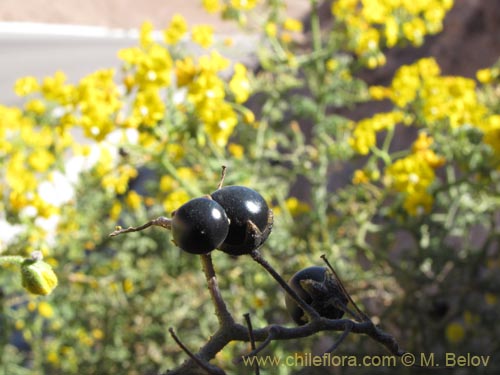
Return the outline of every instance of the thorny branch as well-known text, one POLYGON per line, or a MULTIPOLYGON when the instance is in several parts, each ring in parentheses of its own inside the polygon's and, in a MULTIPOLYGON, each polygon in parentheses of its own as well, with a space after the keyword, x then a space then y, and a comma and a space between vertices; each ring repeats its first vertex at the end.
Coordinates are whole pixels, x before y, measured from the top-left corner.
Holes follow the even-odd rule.
MULTIPOLYGON (((257 249, 251 253, 252 258, 269 272, 274 279, 282 286, 285 291, 291 295, 310 317, 310 322, 303 326, 291 328, 278 325, 271 325, 258 329, 253 329, 246 318, 247 326, 235 322, 220 295, 216 282, 215 272, 209 255, 202 256, 204 270, 215 307, 216 313, 219 320, 219 329, 196 354, 196 358, 203 361, 208 365, 210 360, 228 344, 232 341, 240 341, 247 342, 260 341, 260 345, 256 347, 252 344, 252 350, 247 354, 234 360, 235 365, 241 363, 243 359, 255 356, 267 347, 272 341, 296 339, 311 336, 320 332, 331 331, 338 331, 343 332, 328 352, 332 352, 342 343, 349 333, 366 334, 386 348, 393 355, 400 356, 404 354, 394 337, 386 333, 376 326, 354 303, 344 288, 344 290, 356 310, 363 318, 360 322, 347 319, 329 319, 321 317, 315 310, 298 296, 288 285, 279 274, 262 256, 257 249)), ((168 372, 169 375, 196 374, 202 374, 202 368, 193 360, 189 359, 176 369, 168 372)))
MULTIPOLYGON (((251 351, 243 356, 233 360, 236 365, 242 362, 244 358, 249 358, 255 356, 267 347, 272 341, 296 339, 311 336, 317 333, 327 331, 338 331, 343 332, 327 352, 333 352, 345 339, 351 333, 366 334, 386 348, 392 355, 401 356, 404 352, 394 338, 377 327, 365 313, 361 311, 351 297, 337 274, 325 255, 320 256, 330 269, 337 280, 343 292, 356 311, 351 311, 345 306, 338 306, 353 316, 355 321, 347 319, 328 319, 320 316, 318 312, 301 298, 262 255, 257 248, 250 253, 251 258, 265 269, 290 297, 292 297, 309 318, 309 322, 303 326, 291 328, 279 325, 271 325, 258 329, 253 329, 249 314, 244 315, 246 326, 236 322, 228 309, 219 289, 216 274, 210 253, 200 255, 203 270, 219 324, 219 328, 200 349, 196 354, 190 351, 181 341, 171 327, 168 331, 179 346, 190 357, 182 365, 167 373, 171 375, 197 374, 224 375, 225 371, 210 362, 225 346, 234 341, 251 342, 251 351), (257 347, 256 341, 261 342, 257 347)), ((159 217, 137 227, 130 227, 125 229, 118 227, 109 236, 114 236, 143 230, 151 226, 158 226, 171 230, 171 219, 164 217, 159 217)), ((218 189, 222 188, 227 168, 223 167, 218 189)), ((260 371, 257 365, 255 369, 257 375, 260 371)))

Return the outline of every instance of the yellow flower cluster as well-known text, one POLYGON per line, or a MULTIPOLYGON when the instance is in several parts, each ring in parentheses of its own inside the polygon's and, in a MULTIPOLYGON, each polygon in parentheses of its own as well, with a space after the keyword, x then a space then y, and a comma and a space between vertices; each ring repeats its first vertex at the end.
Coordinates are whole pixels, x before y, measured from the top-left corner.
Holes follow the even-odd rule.
POLYGON ((180 14, 175 14, 172 19, 168 28, 164 32, 164 39, 167 44, 177 44, 181 39, 188 31, 188 26, 186 20, 180 14))
POLYGON ((373 67, 384 64, 385 60, 380 50, 381 46, 393 47, 402 41, 408 41, 414 45, 422 45, 425 35, 437 33, 442 30, 442 22, 447 12, 453 5, 453 0, 338 0, 333 2, 331 10, 336 19, 344 24, 351 47, 358 55, 367 58, 368 66, 373 67))
POLYGON ((480 104, 476 94, 476 86, 474 80, 462 77, 441 76, 439 67, 433 58, 425 58, 412 65, 402 67, 396 74, 392 83, 390 98, 398 107, 403 107, 409 104, 414 105, 416 100, 420 111, 426 121, 432 123, 441 120, 448 120, 451 126, 455 127, 467 124, 479 124, 487 110, 484 106, 480 104))
POLYGON ((81 115, 77 121, 81 126, 87 137, 101 140, 115 128, 116 124, 115 118, 122 105, 122 99, 119 91, 114 81, 114 70, 111 69, 97 71, 83 78, 75 89, 75 107, 81 115))
POLYGON ((393 127, 404 119, 403 113, 399 111, 391 111, 393 112, 379 113, 370 118, 364 119, 353 125, 355 126, 352 136, 349 140, 349 143, 356 152, 362 155, 367 155, 376 142, 376 133, 383 130, 386 130, 393 127))
POLYGON ((33 116, 18 109, 0 106, 0 160, 5 162, 4 167, 0 172, 0 197, 4 198, 11 210, 18 212, 27 207, 32 208, 36 216, 48 217, 57 212, 57 208, 46 202, 41 198, 38 188, 40 177, 50 178, 49 170, 56 165, 56 154, 63 151, 72 141, 71 135, 63 129, 57 131, 47 124, 35 128, 35 120, 33 116))
POLYGON ((190 195, 188 193, 179 182, 180 180, 187 184, 191 184, 194 183, 197 177, 193 169, 185 167, 181 167, 176 170, 177 178, 175 178, 170 175, 163 176, 160 181, 160 191, 165 194, 165 198, 163 201, 163 206, 166 212, 171 213, 190 199, 190 195))
POLYGON ((230 0, 230 4, 234 9, 247 11, 252 9, 256 6, 259 1, 260 0, 230 0))
MULTIPOLYGON (((224 147, 238 122, 238 117, 232 105, 225 100, 226 96, 225 82, 218 74, 230 66, 230 62, 214 50, 210 55, 201 56, 197 63, 190 56, 176 62, 176 68, 177 86, 187 89, 187 100, 193 106, 198 119, 204 127, 205 132, 213 143, 220 147, 224 147)), ((238 104, 247 100, 250 93, 250 82, 247 76, 246 68, 241 64, 236 64, 234 74, 228 86, 233 93, 238 104)))
MULTIPOLYGON (((424 58, 411 65, 403 65, 395 74, 390 87, 374 86, 370 88, 370 95, 375 99, 390 99, 400 111, 407 112, 405 118, 415 118, 430 128, 440 124, 444 124, 452 128, 468 125, 476 127, 484 133, 484 142, 490 145, 497 155, 500 155, 500 115, 491 112, 481 101, 477 93, 477 88, 474 80, 458 76, 443 76, 437 62, 432 58, 424 58)), ((478 76, 487 81, 496 74, 494 68, 486 74, 484 69, 478 72, 478 76)))
POLYGON ((202 0, 202 5, 207 12, 210 13, 215 13, 221 10, 221 5, 220 0, 202 0))
POLYGON ((403 208, 411 215, 419 215, 430 211, 433 204, 433 196, 428 192, 430 185, 435 181, 435 174, 434 170, 444 164, 445 159, 437 155, 429 148, 434 140, 422 131, 412 146, 412 153, 405 157, 397 160, 392 164, 386 168, 384 179, 388 187, 404 195, 404 199, 403 208))
MULTIPOLYGON (((86 76, 76 83, 68 83, 64 73, 58 72, 41 80, 31 76, 19 79, 13 88, 17 94, 25 99, 24 109, 0 106, 0 158, 3 167, 0 173, 0 195, 6 211, 17 213, 28 211, 31 217, 49 217, 60 212, 59 206, 49 203, 39 190, 40 185, 51 180, 54 170, 65 167, 59 160, 59 155, 67 155, 88 166, 79 169, 91 170, 101 182, 103 190, 111 194, 126 194, 125 202, 131 209, 138 209, 143 202, 136 195, 127 193, 129 181, 137 176, 137 170, 118 155, 121 144, 138 144, 152 152, 167 153, 172 160, 179 160, 184 153, 183 140, 178 131, 174 137, 169 127, 177 126, 182 132, 192 135, 200 142, 210 141, 217 147, 225 147, 237 124, 239 117, 250 120, 252 113, 239 105, 247 100, 251 91, 249 75, 244 65, 235 63, 234 72, 228 83, 222 76, 222 71, 230 67, 230 61, 215 52, 196 58, 178 56, 180 50, 175 46, 190 32, 186 20, 176 14, 162 34, 155 34, 153 25, 147 21, 141 26, 138 46, 120 50, 119 57, 122 61, 122 86, 118 85, 115 69, 102 69, 86 76), (95 143, 81 147, 74 141, 73 134, 82 135, 95 143), (157 35, 163 35, 163 41, 158 41, 157 35)), ((207 48, 213 41, 213 28, 202 25, 191 28, 192 40, 207 48)), ((232 5, 247 9, 253 7, 252 2, 236 2, 232 5)), ((172 207, 186 197, 185 193, 165 205, 172 207)), ((113 205, 111 215, 119 215, 122 205, 113 205)))

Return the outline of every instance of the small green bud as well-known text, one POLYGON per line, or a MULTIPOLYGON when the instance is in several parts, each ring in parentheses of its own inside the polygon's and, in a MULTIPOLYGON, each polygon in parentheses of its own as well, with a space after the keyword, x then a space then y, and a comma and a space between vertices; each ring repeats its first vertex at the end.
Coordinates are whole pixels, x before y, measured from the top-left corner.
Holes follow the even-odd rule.
POLYGON ((31 293, 39 295, 48 295, 54 290, 58 283, 58 279, 51 266, 42 260, 38 252, 32 254, 32 259, 26 259, 21 263, 22 286, 31 293))

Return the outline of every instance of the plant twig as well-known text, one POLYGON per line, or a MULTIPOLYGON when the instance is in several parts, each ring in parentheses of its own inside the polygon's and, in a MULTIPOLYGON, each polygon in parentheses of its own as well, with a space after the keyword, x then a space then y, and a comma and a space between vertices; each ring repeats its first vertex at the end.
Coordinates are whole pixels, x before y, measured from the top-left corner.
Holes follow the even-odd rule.
POLYGON ((281 276, 262 256, 258 250, 253 250, 251 253, 252 258, 264 268, 280 285, 298 304, 310 318, 312 320, 316 320, 320 318, 320 316, 315 309, 308 304, 291 288, 281 276))
POLYGON ((272 342, 275 338, 277 333, 279 329, 278 326, 269 326, 268 330, 268 334, 266 338, 259 346, 255 348, 249 353, 240 357, 235 359, 233 362, 236 364, 241 363, 241 361, 245 358, 250 358, 255 356, 272 342))
POLYGON ((203 271, 205 275, 212 300, 214 305, 217 318, 221 327, 234 325, 234 320, 226 305, 224 300, 220 292, 215 271, 212 260, 211 253, 200 255, 203 271))
POLYGON ((108 235, 111 237, 117 236, 126 233, 141 231, 151 226, 159 226, 169 230, 171 229, 171 222, 172 220, 166 217, 159 217, 152 220, 140 226, 134 227, 123 228, 118 225, 114 231, 108 235))
POLYGON ((207 374, 214 375, 225 375, 226 373, 221 369, 203 361, 199 358, 186 347, 181 341, 175 333, 173 329, 170 326, 169 331, 171 335, 178 345, 199 367, 207 372, 207 374))
POLYGON ((348 324, 350 325, 347 325, 344 331, 340 337, 337 340, 325 353, 331 353, 336 350, 339 345, 341 344, 351 331, 352 329, 352 324, 348 324))
MULTIPOLYGON (((249 313, 245 313, 244 316, 248 329, 250 344, 253 352, 256 348, 255 339, 253 333, 253 329, 251 320, 250 315, 249 313)), ((260 370, 258 362, 255 362, 255 373, 256 375, 260 375, 260 370)))
POLYGON ((331 264, 330 263, 327 258, 325 254, 321 255, 321 257, 327 265, 337 280, 340 287, 345 296, 347 297, 349 301, 353 306, 358 314, 360 314, 354 319, 361 321, 371 321, 371 319, 363 312, 359 309, 357 305, 353 300, 350 295, 345 288, 343 283, 331 264))

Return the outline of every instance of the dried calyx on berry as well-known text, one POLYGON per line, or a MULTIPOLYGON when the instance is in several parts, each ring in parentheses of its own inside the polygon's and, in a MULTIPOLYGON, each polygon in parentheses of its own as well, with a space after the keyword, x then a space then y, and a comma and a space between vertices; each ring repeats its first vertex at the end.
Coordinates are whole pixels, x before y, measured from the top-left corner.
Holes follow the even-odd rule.
POLYGON ((229 232, 225 239, 218 249, 235 256, 249 253, 258 248, 266 241, 272 229, 273 223, 273 215, 264 198, 256 191, 247 187, 241 186, 229 186, 218 189, 211 195, 212 199, 220 204, 225 211, 230 221, 229 232))
MULTIPOLYGON (((335 277, 326 267, 312 266, 303 269, 299 271, 289 280, 288 284, 303 300, 317 311, 320 316, 331 319, 339 319, 344 315, 344 311, 343 307, 347 305, 348 300, 335 277)), ((285 300, 287 310, 294 321, 299 325, 303 325, 308 323, 308 317, 293 298, 287 294, 285 300)))

